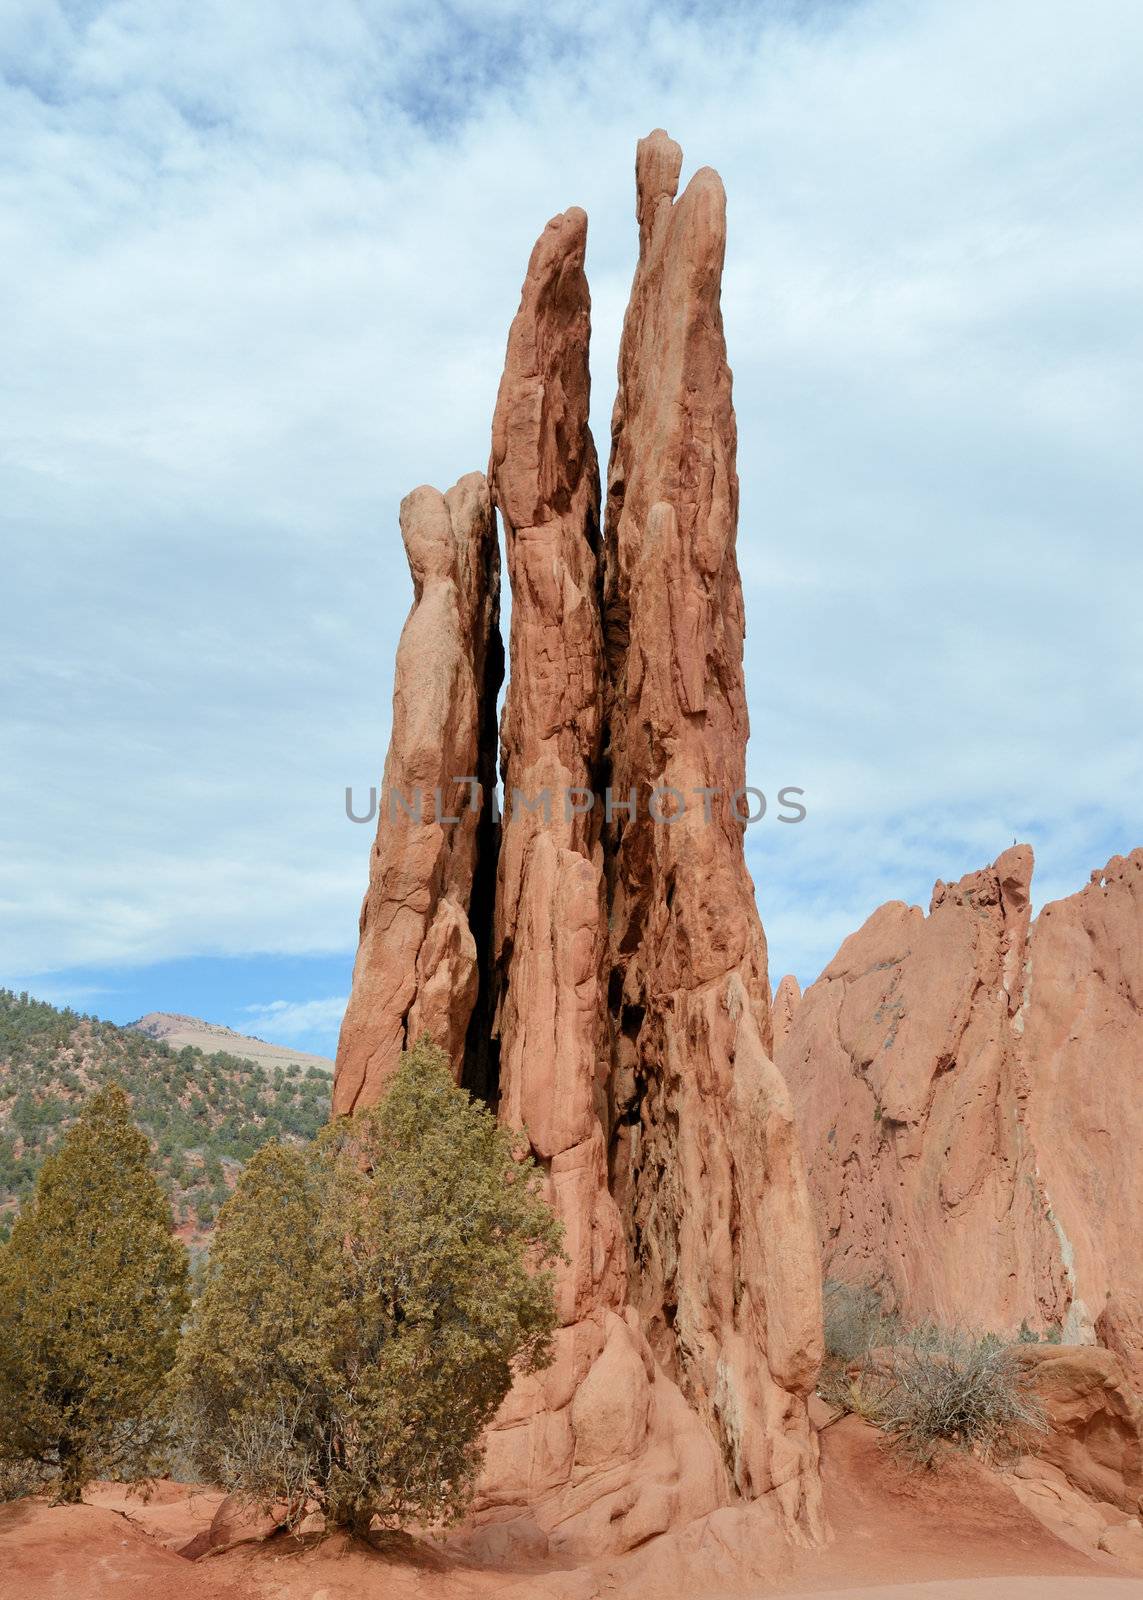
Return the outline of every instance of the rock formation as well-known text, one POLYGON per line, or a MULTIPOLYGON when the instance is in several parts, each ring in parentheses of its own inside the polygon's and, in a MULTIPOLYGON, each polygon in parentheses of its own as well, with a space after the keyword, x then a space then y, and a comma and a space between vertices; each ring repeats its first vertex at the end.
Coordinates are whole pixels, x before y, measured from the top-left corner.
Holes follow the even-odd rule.
POLYGON ((500 1116, 525 1134, 547 1178, 552 1206, 563 1222, 569 1264, 558 1276, 560 1326, 552 1367, 515 1387, 489 1436, 487 1469, 476 1506, 485 1548, 543 1540, 566 1552, 632 1547, 676 1520, 707 1512, 719 1501, 721 1472, 716 1450, 667 1377, 658 1372, 634 1314, 626 1313, 627 1263, 622 1224, 607 1182, 606 1090, 608 1055, 603 985, 606 920, 600 816, 594 805, 603 737, 603 702, 598 465, 588 424, 590 300, 583 268, 587 217, 574 209, 550 222, 534 248, 509 343, 494 419, 489 482, 503 525, 512 596, 510 679, 502 722, 502 761, 506 806, 497 874, 495 945, 500 1116))
POLYGON ((1048 1432, 1036 1449, 1037 1457, 1062 1471, 1071 1484, 1093 1499, 1114 1505, 1135 1516, 1140 1511, 1143 1494, 1143 1402, 1129 1384, 1126 1370, 1114 1352, 1103 1348, 1039 1345, 1020 1345, 1016 1351, 1022 1363, 1033 1371, 1035 1392, 1043 1405, 1048 1432))
POLYGON ((1137 1247, 1143 1224, 1143 1187, 1129 1180, 1143 1127, 1138 1075, 1143 1045, 1143 851, 1113 859, 1082 892, 1048 906, 1030 923, 1031 850, 1025 846, 1006 851, 991 868, 935 888, 929 916, 897 902, 882 907, 844 946, 801 1001, 777 1058, 795 1101, 808 1159, 826 1275, 877 1286, 912 1320, 932 1317, 1014 1335, 1022 1325, 1069 1343, 1102 1342, 1120 1354, 1134 1383, 1143 1381, 1143 1263, 1137 1247))
POLYGON ((990 869, 969 875, 954 885, 936 884, 929 915, 896 901, 882 907, 848 940, 802 1000, 778 1057, 798 1110, 819 1223, 826 1276, 875 1285, 916 1317, 956 1323, 971 1309, 973 1325, 1015 1330, 1024 1316, 1063 1320, 1065 1290, 1024 1130, 1015 1113, 1024 1098, 1013 1049, 1024 975, 1022 953, 1028 930, 1031 851, 1010 850, 990 869))
MULTIPOLYGON (((511 674, 501 729, 505 814, 497 836, 468 814, 449 833, 382 812, 353 990, 338 1055, 337 1111, 375 1102, 403 1044, 425 1029, 452 1053, 458 1072, 528 1138, 567 1232, 556 1359, 548 1371, 515 1386, 491 1431, 473 1538, 486 1550, 510 1546, 572 1554, 624 1549, 726 1503, 763 1497, 793 1539, 823 1536, 816 1444, 806 1410, 822 1349, 816 1238, 789 1098, 772 1061, 766 947, 745 862, 734 792, 743 786, 747 717, 742 673, 743 605, 736 560, 735 425, 719 304, 726 210, 718 176, 703 169, 675 201, 682 152, 660 131, 639 144, 636 187, 641 248, 621 348, 605 536, 600 540, 598 465, 588 425, 589 296, 583 268, 587 218, 575 209, 551 220, 534 248, 512 329, 494 419, 487 490, 502 519, 512 595, 511 674), (493 915, 486 919, 489 848, 497 850, 493 915), (497 1052, 474 1065, 478 1042, 490 1036, 497 1052)), ((439 497, 402 516, 418 597, 401 645, 386 790, 447 786, 457 773, 479 772, 496 681, 494 574, 481 479, 462 479, 471 516, 441 520, 439 497), (432 510, 435 595, 422 588, 421 527, 432 510), (435 685, 412 706, 401 689, 414 675, 435 685)))
MULTIPOLYGON (((512 589, 511 660, 520 664, 509 682, 502 722, 502 766, 509 816, 501 838, 494 919, 502 1116, 529 1133, 535 1155, 560 1170, 593 1168, 606 1191, 598 1105, 605 1068, 601 998, 603 883, 599 820, 586 801, 594 793, 602 738, 602 647, 598 602, 600 557, 598 465, 588 424, 590 300, 583 268, 587 218, 574 209, 550 221, 532 253, 519 312, 512 325, 494 419, 489 484, 503 523, 507 564, 512 589)), ((617 1235, 601 1248, 604 1259, 614 1257, 617 1235)))
POLYGON ((488 914, 480 891, 492 861, 490 808, 494 774, 496 698, 504 669, 499 629, 499 555, 487 484, 482 474, 464 476, 446 495, 426 485, 411 492, 400 505, 400 524, 414 589, 414 603, 400 638, 395 667, 392 724, 350 998, 339 1037, 333 1100, 334 1113, 341 1114, 378 1101, 403 1049, 426 1031, 448 1051, 459 1075, 481 978, 476 936, 488 914))
POLYGON ((1036 919, 1030 942, 1031 959, 1021 1052, 1031 1084, 1026 1120, 1052 1217, 1070 1297, 1068 1320, 1073 1329, 1119 1353, 1136 1388, 1143 1394, 1143 1190, 1138 1154, 1143 1145, 1143 848, 1113 857, 1080 892, 1045 906, 1036 919))
POLYGON ((815 1441, 805 1410, 821 1358, 820 1293, 808 1197, 789 1098, 767 1051, 771 1035, 765 942, 745 861, 735 798, 742 789, 748 723, 742 669, 744 614, 735 550, 737 515, 736 432, 719 301, 725 242, 725 195, 717 173, 701 168, 676 201, 682 150, 658 130, 637 148, 637 194, 640 252, 621 342, 606 515, 605 609, 609 780, 616 802, 605 832, 611 932, 608 995, 614 1054, 611 1088, 612 1184, 627 1230, 632 1296, 657 1358, 713 1430, 736 1488, 747 1499, 774 1490, 791 1526, 816 1536, 821 1527, 815 1441))

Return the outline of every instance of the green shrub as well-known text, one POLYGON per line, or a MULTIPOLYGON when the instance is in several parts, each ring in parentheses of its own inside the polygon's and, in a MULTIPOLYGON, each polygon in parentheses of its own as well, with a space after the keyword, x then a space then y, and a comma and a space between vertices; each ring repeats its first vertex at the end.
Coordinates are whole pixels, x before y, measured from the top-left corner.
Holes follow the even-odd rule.
POLYGON ((127 1094, 113 1083, 91 1098, 56 1152, 43 1163, 33 1199, 23 1210, 0 1254, 0 1459, 19 1470, 33 1464, 54 1480, 59 1500, 78 1501, 87 1482, 102 1475, 146 1476, 166 1438, 159 1400, 165 1376, 174 1362, 181 1322, 188 1308, 186 1251, 173 1235, 170 1207, 151 1169, 148 1139, 132 1124, 127 1094))
POLYGON ((323 1510, 328 1525, 366 1534, 375 1515, 390 1525, 443 1522, 463 1511, 482 1460, 481 1436, 517 1373, 546 1365, 556 1320, 551 1264, 559 1253, 560 1229, 540 1195, 538 1175, 491 1113, 454 1084, 444 1055, 424 1040, 403 1059, 382 1106, 334 1125, 308 1149, 268 1144, 252 1159, 222 1211, 195 1316, 182 1348, 178 1385, 188 1447, 206 1477, 257 1502, 286 1501, 296 1518, 309 1503, 323 1510))

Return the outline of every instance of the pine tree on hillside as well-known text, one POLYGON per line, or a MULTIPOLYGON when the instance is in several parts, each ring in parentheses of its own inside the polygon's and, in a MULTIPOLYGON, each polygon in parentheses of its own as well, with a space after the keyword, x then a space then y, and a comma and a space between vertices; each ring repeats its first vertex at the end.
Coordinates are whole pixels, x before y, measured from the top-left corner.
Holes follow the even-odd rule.
POLYGON ((165 1433, 157 1402, 176 1354, 181 1322, 189 1307, 186 1250, 173 1234, 170 1207, 152 1171, 147 1139, 132 1123, 127 1094, 114 1083, 91 1098, 56 1153, 43 1162, 35 1192, 0 1251, 0 1461, 37 1464, 54 1482, 59 1501, 78 1502, 85 1484, 97 1476, 142 1477, 152 1470, 165 1433))

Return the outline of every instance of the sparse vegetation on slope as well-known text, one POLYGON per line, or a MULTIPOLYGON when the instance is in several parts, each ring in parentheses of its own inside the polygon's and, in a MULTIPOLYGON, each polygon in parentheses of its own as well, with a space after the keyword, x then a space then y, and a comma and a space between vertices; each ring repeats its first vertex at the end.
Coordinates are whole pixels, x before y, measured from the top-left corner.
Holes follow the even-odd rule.
POLYGON ((208 1231, 246 1161, 271 1139, 310 1141, 328 1117, 330 1078, 315 1068, 267 1068, 225 1053, 206 1055, 194 1048, 175 1049, 144 1034, 5 990, 0 990, 0 1242, 8 1236, 17 1206, 30 1195, 40 1166, 73 1124, 87 1095, 116 1080, 127 1090, 134 1118, 148 1136, 160 1180, 172 1203, 177 1225, 192 1236, 208 1231))

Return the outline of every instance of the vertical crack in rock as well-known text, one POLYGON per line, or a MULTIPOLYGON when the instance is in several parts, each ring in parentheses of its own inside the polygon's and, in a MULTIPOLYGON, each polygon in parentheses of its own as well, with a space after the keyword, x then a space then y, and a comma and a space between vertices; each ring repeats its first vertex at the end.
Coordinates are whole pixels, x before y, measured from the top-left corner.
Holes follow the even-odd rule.
MULTIPOLYGON (((504 666, 499 630, 499 556, 487 484, 481 473, 465 475, 446 495, 426 485, 411 492, 400 505, 400 527, 414 587, 414 602, 400 638, 395 667, 391 737, 378 805, 378 826, 360 918, 360 936, 352 988, 338 1043, 333 1101, 335 1115, 377 1102, 404 1049, 426 1032, 449 1053, 459 1077, 464 1071, 470 1017, 483 1011, 481 959, 470 918, 476 884, 478 918, 489 923, 489 850, 496 849, 491 810, 496 697, 504 666), (461 780, 482 778, 483 794, 461 780)), ((469 1060, 488 1077, 487 1056, 469 1044, 469 1060)))
POLYGON ((683 152, 661 129, 639 143, 636 170, 640 252, 621 340, 605 526, 608 765, 615 796, 636 804, 605 827, 610 933, 609 1007, 613 1049, 611 1184, 627 1226, 632 1292, 656 1354, 715 1433, 734 1485, 748 1499, 773 1490, 790 1529, 818 1538, 823 1528, 815 1437, 806 1413, 821 1357, 820 1289, 814 1225, 789 1096, 768 1052, 771 1033, 766 947, 731 796, 743 786, 748 724, 743 675, 744 612, 735 552, 738 498, 735 419, 719 302, 726 233, 724 189, 715 171, 701 168, 676 200, 683 152))

